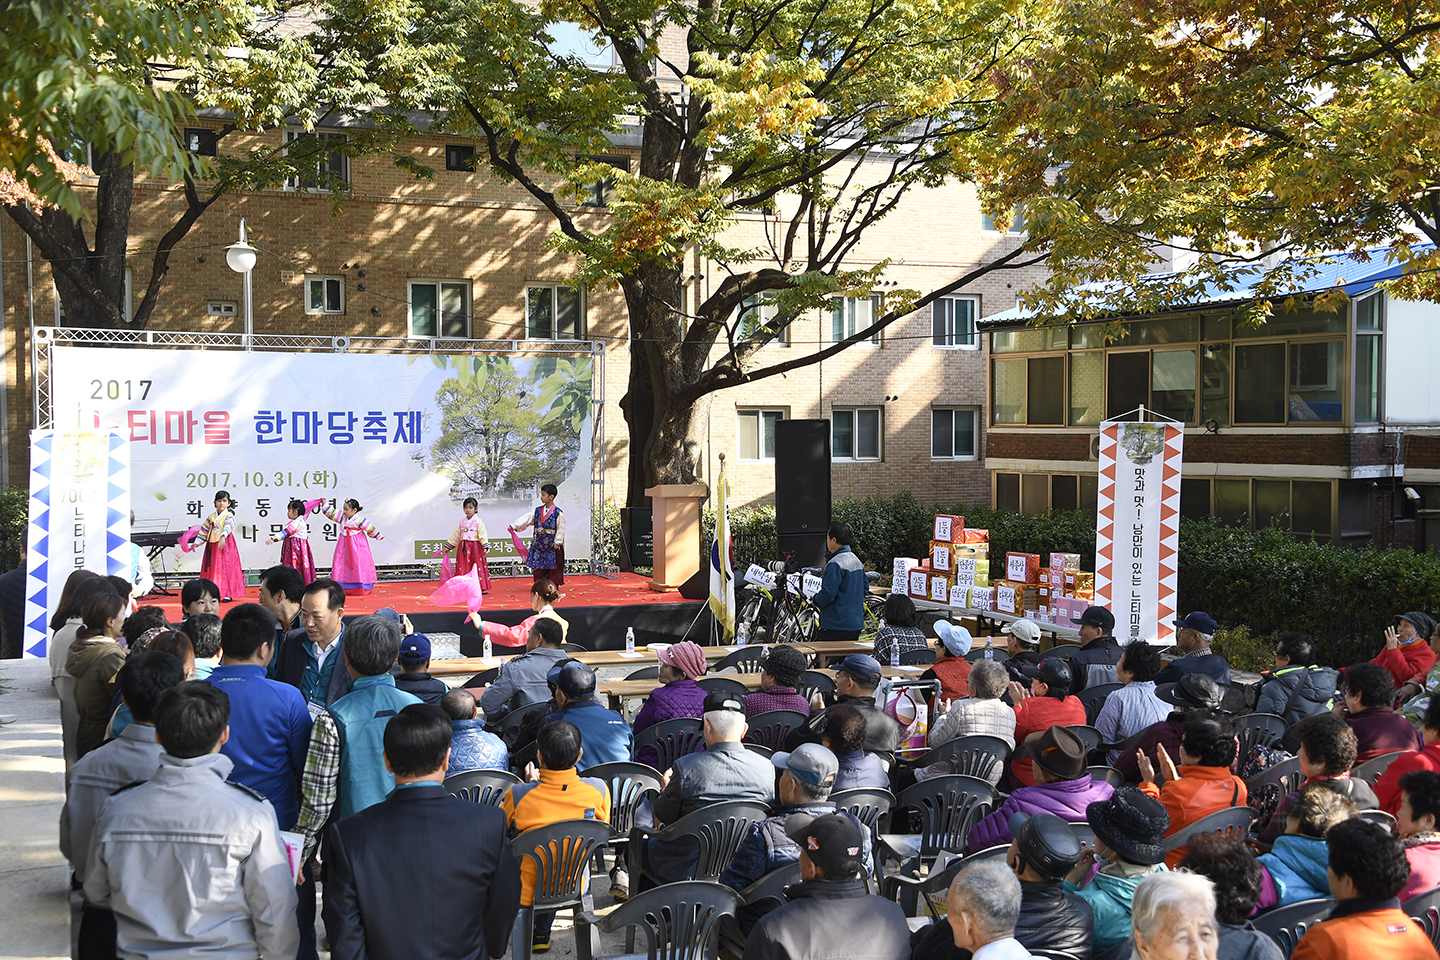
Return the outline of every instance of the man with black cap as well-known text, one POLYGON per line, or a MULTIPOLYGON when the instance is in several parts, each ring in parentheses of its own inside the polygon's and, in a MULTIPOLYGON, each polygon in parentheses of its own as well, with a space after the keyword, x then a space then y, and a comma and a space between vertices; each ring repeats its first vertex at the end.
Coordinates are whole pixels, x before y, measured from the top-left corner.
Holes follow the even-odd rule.
POLYGON ((1123 651, 1113 635, 1116 620, 1110 610, 1102 606, 1091 605, 1073 622, 1079 626, 1079 636, 1082 648, 1070 655, 1069 660, 1073 676, 1072 693, 1077 693, 1089 686, 1118 682, 1118 665, 1123 651))
POLYGON ((1052 958, 1086 960, 1091 956, 1094 918, 1091 907, 1081 896, 1064 889, 1064 879, 1078 865, 1082 851, 1082 844, 1066 821, 1055 815, 1046 813, 1032 815, 1016 812, 1009 818, 1009 829, 1014 837, 1005 859, 1020 882, 1022 893, 1020 912, 1013 937, 1028 950, 1052 958))
POLYGON ((785 823, 785 833, 800 848, 799 860, 802 882, 785 888, 787 903, 758 921, 746 944, 742 960, 848 960, 859 955, 871 960, 907 960, 910 956, 910 934, 904 911, 897 903, 868 893, 861 873, 865 836, 852 817, 837 814, 815 817, 803 813, 792 815, 785 823))
POLYGON ((1207 675, 1221 687, 1222 692, 1230 686, 1231 680, 1230 668, 1227 660, 1211 650, 1212 637, 1218 628, 1213 618, 1203 611, 1189 613, 1185 618, 1173 621, 1173 625, 1177 628, 1176 644, 1182 652, 1182 656, 1171 661, 1154 679, 1157 684, 1178 682, 1185 674, 1197 672, 1207 675))
MULTIPOLYGON (((1017 747, 1053 726, 1085 725, 1085 708, 1078 698, 1070 694, 1072 682, 1071 666, 1057 656, 1045 659, 1036 667, 1028 690, 1017 682, 1011 682, 1009 688, 1010 697, 1015 706, 1016 723, 1015 740, 1017 747)), ((1014 779, 1024 786, 1032 786, 1036 783, 1029 753, 1022 754, 1017 751, 1013 756, 1011 769, 1014 779)))
POLYGON ((1032 758, 1035 786, 1018 787, 998 809, 975 825, 968 837, 968 849, 973 851, 1008 842, 1013 838, 1012 824, 1017 813, 1026 814, 1049 813, 1072 823, 1082 819, 1090 803, 1106 799, 1113 793, 1113 787, 1105 780, 1094 780, 1088 772, 1085 742, 1075 732, 1061 726, 1052 726, 1036 738, 1018 748, 1013 756, 1032 758))
POLYGON ((578 765, 579 771, 602 763, 628 761, 633 753, 633 732, 621 715, 604 707, 595 697, 597 676, 589 666, 577 660, 571 660, 551 668, 546 680, 554 686, 557 709, 541 720, 540 728, 550 723, 563 720, 575 725, 581 732, 584 753, 578 765))
POLYGON ((1219 718, 1223 692, 1213 679, 1201 673, 1192 673, 1186 675, 1172 687, 1157 690, 1157 697, 1179 708, 1164 720, 1154 724, 1143 732, 1132 748, 1120 751, 1114 765, 1128 783, 1137 784, 1142 778, 1136 752, 1141 752, 1154 763, 1158 763, 1159 750, 1162 746, 1171 757, 1177 756, 1185 723, 1192 719, 1219 718))
MULTIPOLYGON (((662 774, 663 789, 652 805, 656 823, 666 825, 704 806, 722 801, 753 800, 768 804, 774 800, 775 768, 769 760, 744 746, 743 739, 748 729, 742 700, 733 694, 715 691, 705 697, 703 720, 706 750, 678 758, 671 769, 662 774)), ((698 847, 694 839, 688 836, 667 842, 633 833, 629 849, 631 882, 640 884, 633 893, 663 883, 689 879, 693 874, 698 847)))
POLYGON ((1065 889, 1082 897, 1091 907, 1094 919, 1092 950, 1097 956, 1127 940, 1131 932, 1131 903, 1135 888, 1142 878, 1152 873, 1165 870, 1164 836, 1169 827, 1169 816, 1163 804, 1133 787, 1123 785, 1108 800, 1090 804, 1085 818, 1096 838, 1095 846, 1082 851, 1081 859, 1066 880, 1065 889), (1097 861, 1101 868, 1086 882, 1093 866, 1097 861))
MULTIPOLYGON (((875 694, 883 674, 879 662, 872 657, 862 654, 852 654, 845 657, 837 671, 836 681, 837 703, 850 703, 865 717, 866 725, 864 749, 867 753, 888 754, 895 750, 901 735, 900 726, 877 705, 875 694)), ((792 751, 802 743, 820 741, 825 726, 827 710, 818 708, 823 705, 818 693, 811 703, 815 709, 807 723, 791 732, 784 746, 787 751, 792 751)))

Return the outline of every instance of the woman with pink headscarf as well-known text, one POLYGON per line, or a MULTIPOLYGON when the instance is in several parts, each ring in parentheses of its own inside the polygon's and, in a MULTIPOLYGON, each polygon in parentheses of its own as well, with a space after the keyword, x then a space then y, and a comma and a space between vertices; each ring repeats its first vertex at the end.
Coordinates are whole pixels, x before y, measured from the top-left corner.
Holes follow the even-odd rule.
MULTIPOLYGON (((637 734, 649 726, 667 720, 679 718, 698 718, 702 716, 705 691, 697 685, 696 679, 707 672, 707 662, 702 647, 691 641, 682 641, 659 651, 656 658, 660 661, 659 678, 663 685, 654 689, 632 723, 632 731, 637 734)), ((635 758, 639 762, 654 766, 659 761, 652 744, 640 748, 635 758)))

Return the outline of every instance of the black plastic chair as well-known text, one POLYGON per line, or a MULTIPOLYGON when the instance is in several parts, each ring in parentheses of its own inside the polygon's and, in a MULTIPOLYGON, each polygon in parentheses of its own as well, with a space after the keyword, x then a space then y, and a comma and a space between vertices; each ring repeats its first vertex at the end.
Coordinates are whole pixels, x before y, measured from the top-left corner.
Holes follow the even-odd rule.
POLYGON ((645 935, 647 960, 704 960, 721 918, 734 915, 741 901, 740 895, 722 884, 702 881, 686 881, 664 885, 633 896, 603 918, 587 912, 577 918, 577 942, 581 925, 587 928, 597 927, 602 933, 612 933, 625 928, 638 928, 645 935))
POLYGON ((834 803, 837 809, 849 812, 870 830, 873 835, 883 832, 891 809, 896 801, 895 795, 888 790, 869 788, 855 788, 831 793, 829 800, 834 803))
POLYGON ((1284 737, 1287 729, 1287 724, 1283 717, 1268 713, 1251 713, 1234 718, 1232 721, 1239 744, 1238 756, 1242 764, 1253 746, 1272 747, 1279 743, 1284 737))
POLYGON ((1046 658, 1052 656, 1067 659, 1076 652, 1082 649, 1083 645, 1070 643, 1064 644, 1057 644, 1042 652, 1046 658))
MULTIPOLYGON (((770 904, 765 913, 785 904, 784 888, 802 881, 798 860, 769 872, 740 891, 739 896, 744 905, 748 907, 766 903, 770 904)), ((726 960, 740 960, 744 952, 746 937, 736 923, 721 921, 718 940, 720 956, 726 960)))
POLYGON ((1102 742, 1101 734, 1095 727, 1088 725, 1069 725, 1065 729, 1069 730, 1081 738, 1087 754, 1099 748, 1102 742))
POLYGON ((1087 821, 1081 821, 1068 821, 1068 825, 1080 841, 1083 846, 1094 847, 1097 837, 1087 821))
POLYGON ((1440 944, 1440 887, 1417 895, 1404 902, 1401 908, 1405 914, 1421 925, 1433 945, 1440 944))
MULTIPOLYGON (((638 853, 645 838, 653 838, 661 842, 672 843, 682 838, 694 839, 697 849, 692 880, 716 881, 753 824, 769 817, 769 805, 756 801, 725 801, 700 808, 661 829, 649 828, 637 825, 632 827, 629 848, 629 873, 633 891, 636 881, 644 872, 638 853)), ((664 883, 666 879, 650 875, 658 883, 664 883)))
POLYGON ((459 685, 465 688, 477 688, 487 686, 495 681, 498 677, 500 673, 500 667, 495 667, 479 672, 459 685))
POLYGON ((1217 832, 1236 839, 1244 840, 1258 813, 1250 806, 1237 806, 1223 809, 1200 818, 1187 825, 1172 835, 1165 838, 1164 848, 1167 853, 1178 849, 1186 845, 1191 837, 1202 833, 1217 832))
MULTIPOLYGON (((886 833, 877 837, 880 849, 890 854, 903 865, 933 860, 941 850, 963 851, 969 830, 984 816, 988 814, 995 801, 995 792, 987 782, 973 777, 953 775, 933 778, 908 787, 897 796, 894 808, 917 812, 921 831, 917 834, 886 833)), ((877 855, 877 864, 883 859, 877 855)))
POLYGON ((937 659, 935 650, 927 647, 903 651, 899 657, 899 664, 904 665, 926 665, 933 664, 937 659))
POLYGON ((523 745, 510 752, 510 769, 517 777, 523 779, 525 775, 527 765, 533 763, 538 766, 538 744, 535 740, 527 744, 523 745))
POLYGON ((792 730, 804 726, 808 718, 803 714, 792 711, 770 711, 748 718, 748 730, 743 742, 760 744, 773 751, 780 749, 792 730))
POLYGON ((772 758, 776 751, 759 743, 751 742, 744 742, 743 746, 748 750, 756 753, 768 759, 772 758))
POLYGON ((977 735, 957 738, 939 744, 929 750, 912 765, 923 768, 940 760, 949 760, 954 767, 953 774, 975 777, 993 784, 997 783, 1010 749, 1004 740, 992 736, 977 735))
MULTIPOLYGON (((971 651, 963 657, 973 664, 985 659, 984 637, 976 637, 971 651)), ((992 649, 993 655, 992 659, 996 662, 1003 662, 1009 659, 1009 654, 1006 644, 1002 642, 995 645, 992 649)), ((995 640, 1004 638, 991 638, 995 640)))
POLYGON ((511 841, 511 850, 517 858, 530 860, 536 870, 533 904, 520 906, 512 931, 512 957, 516 960, 531 960, 535 912, 549 912, 569 907, 575 911, 576 954, 583 960, 592 960, 599 946, 594 927, 580 922, 584 914, 594 914, 593 898, 587 882, 591 858, 602 851, 610 839, 610 824, 595 820, 565 820, 523 832, 511 841))
POLYGON ((485 805, 499 806, 509 788, 522 782, 520 778, 507 771, 486 769, 465 772, 446 777, 443 784, 447 792, 458 798, 485 805))
POLYGON ((741 648, 717 661, 710 669, 714 672, 731 668, 735 669, 737 673, 760 673, 760 662, 763 655, 761 646, 747 646, 741 648))
POLYGON ((1087 724, 1093 725, 1110 693, 1121 688, 1125 684, 1117 683, 1103 683, 1086 688, 1076 695, 1085 709, 1087 724))
POLYGON ((659 680, 659 665, 641 667, 623 677, 625 681, 642 680, 659 680))
POLYGON ((1378 756, 1352 767, 1351 776, 1360 779, 1373 786, 1394 760, 1410 751, 1396 751, 1378 756))
POLYGON ((499 720, 494 723, 495 733, 500 734, 510 731, 524 723, 529 713, 537 707, 542 705, 545 701, 532 701, 520 705, 509 711, 499 720))
POLYGON ((634 762, 617 761, 596 765, 583 772, 583 777, 603 780, 609 788, 611 799, 610 825, 612 833, 612 845, 626 843, 637 810, 645 799, 657 796, 663 788, 661 773, 648 765, 634 762))
MULTIPOLYGON (((944 913, 934 907, 935 894, 944 895, 958 873, 973 861, 974 857, 959 857, 946 864, 943 869, 930 871, 924 878, 893 873, 885 877, 880 888, 880 895, 888 900, 911 902, 924 902, 929 919, 940 921, 944 913)), ((993 849, 999 849, 1002 853, 1008 849, 1008 844, 993 849)))
POLYGON ((1117 788, 1124 785, 1124 777, 1121 772, 1112 767, 1104 765, 1093 765, 1087 768, 1093 781, 1109 783, 1113 787, 1117 788))
POLYGON ((719 692, 742 699, 752 692, 746 685, 730 677, 720 676, 704 676, 697 679, 697 685, 708 693, 719 692))
POLYGON ((1298 757, 1290 757, 1275 764, 1247 779, 1248 804, 1262 814, 1267 810, 1274 812, 1279 802, 1288 794, 1297 791, 1305 778, 1301 772, 1298 757))
POLYGON ((802 674, 796 691, 808 700, 812 698, 815 693, 834 695, 836 691, 835 679, 828 674, 819 671, 807 670, 802 674))
POLYGON ((1260 914, 1251 922, 1256 930, 1269 936, 1275 941, 1286 958, 1290 956, 1299 940, 1312 925, 1326 918, 1336 905, 1332 898, 1315 898, 1301 901, 1260 914))
POLYGON ((1368 820, 1383 827, 1394 836, 1399 836, 1399 830, 1397 818, 1393 815, 1383 810, 1367 810, 1358 812, 1354 815, 1360 819, 1368 820))
POLYGON ((574 653, 591 652, 589 648, 581 644, 568 642, 562 642, 560 650, 570 653, 574 653))
POLYGON ((638 757, 642 746, 653 746, 657 756, 655 768, 663 771, 671 768, 677 758, 701 751, 705 746, 702 720, 698 718, 676 718, 651 725, 635 735, 634 750, 632 757, 638 757))

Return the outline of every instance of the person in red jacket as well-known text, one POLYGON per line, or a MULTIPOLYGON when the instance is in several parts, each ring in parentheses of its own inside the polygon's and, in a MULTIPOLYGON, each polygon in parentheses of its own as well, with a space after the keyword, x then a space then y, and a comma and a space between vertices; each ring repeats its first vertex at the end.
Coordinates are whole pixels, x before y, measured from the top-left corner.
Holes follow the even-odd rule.
POLYGON ((1427 642, 1435 626, 1435 622, 1427 615, 1421 612, 1410 612, 1396 617, 1396 623, 1385 631, 1385 646, 1371 662, 1381 666, 1387 670, 1393 678, 1397 689, 1411 682, 1423 686, 1426 675, 1436 662, 1437 656, 1427 642))
POLYGON ((1401 777, 1399 783, 1402 795, 1402 801, 1396 817, 1399 834, 1403 842, 1410 871, 1409 879, 1398 897, 1404 902, 1415 896, 1440 887, 1440 775, 1430 770, 1412 770, 1401 777))
POLYGON ((1381 809, 1398 815, 1402 800, 1402 793, 1399 781, 1403 774, 1417 770, 1440 771, 1440 697, 1432 698, 1424 714, 1421 731, 1424 739, 1424 748, 1418 751, 1401 755, 1392 762, 1374 785, 1374 790, 1381 809))
MULTIPOLYGON (((1143 779, 1138 789, 1160 800, 1169 815, 1170 827, 1165 836, 1172 836, 1203 817, 1221 810, 1247 804, 1248 792, 1245 782, 1232 773, 1230 767, 1235 758, 1237 747, 1234 731, 1229 722, 1204 718, 1185 724, 1180 750, 1180 765, 1178 769, 1162 745, 1159 749, 1159 771, 1163 781, 1157 779, 1155 766, 1142 753, 1138 759, 1143 779)), ((1183 847, 1167 853, 1166 862, 1173 869, 1183 857, 1185 852, 1183 847)))
MULTIPOLYGON (((1067 662, 1057 657, 1044 659, 1037 667, 1025 669, 1033 678, 1028 692, 1020 683, 1012 681, 1009 685, 1010 698, 1015 705, 1016 722, 1015 741, 1017 748, 1032 736, 1036 736, 1055 725, 1063 726, 1084 725, 1086 721, 1084 706, 1078 698, 1069 694, 1073 676, 1067 662)), ((1023 786, 1035 786, 1032 761, 1028 756, 1011 761, 1012 777, 1023 786)))
POLYGON ((1325 835, 1329 858, 1328 876, 1331 893, 1337 903, 1327 919, 1311 926, 1295 947, 1290 960, 1345 960, 1360 957, 1382 957, 1386 960, 1433 960, 1438 955, 1420 923, 1410 919, 1401 909, 1397 896, 1407 881, 1409 870, 1401 840, 1380 825, 1353 817, 1332 826, 1325 835))

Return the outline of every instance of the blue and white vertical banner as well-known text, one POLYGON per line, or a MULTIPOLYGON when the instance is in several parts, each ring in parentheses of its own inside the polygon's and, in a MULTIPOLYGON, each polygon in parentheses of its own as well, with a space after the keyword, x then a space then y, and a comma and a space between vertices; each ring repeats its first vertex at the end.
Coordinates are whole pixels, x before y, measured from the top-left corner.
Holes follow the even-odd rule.
POLYGON ((131 481, 129 440, 120 432, 113 430, 36 430, 31 432, 31 457, 24 651, 25 657, 47 656, 48 624, 66 580, 77 569, 87 569, 98 574, 128 576, 130 567, 130 497, 131 481))

